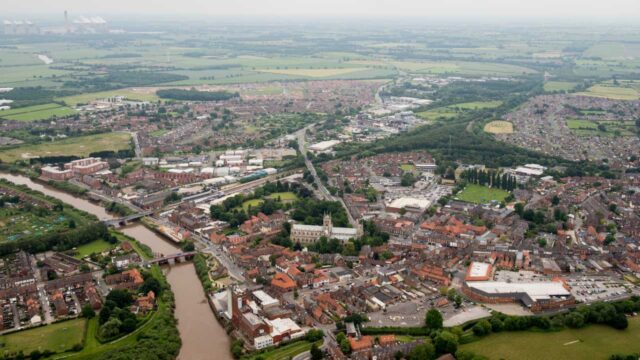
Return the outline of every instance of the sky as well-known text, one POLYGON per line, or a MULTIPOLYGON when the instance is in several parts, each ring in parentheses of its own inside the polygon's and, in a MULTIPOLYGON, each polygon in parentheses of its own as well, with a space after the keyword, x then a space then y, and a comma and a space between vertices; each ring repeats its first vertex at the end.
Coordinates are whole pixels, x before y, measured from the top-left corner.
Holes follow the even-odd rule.
POLYGON ((172 15, 243 16, 254 17, 258 16, 281 17, 302 16, 311 17, 406 17, 475 18, 547 18, 564 19, 591 18, 603 20, 630 19, 640 19, 640 0, 1 0, 3 11, 14 14, 26 14, 53 15, 62 13, 66 9, 72 15, 106 15, 121 14, 172 15))

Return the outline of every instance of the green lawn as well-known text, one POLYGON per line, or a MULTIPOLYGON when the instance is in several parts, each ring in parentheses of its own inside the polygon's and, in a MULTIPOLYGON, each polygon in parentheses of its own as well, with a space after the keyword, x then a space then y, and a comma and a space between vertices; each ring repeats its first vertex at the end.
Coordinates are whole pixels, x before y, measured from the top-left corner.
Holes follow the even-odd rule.
POLYGON ((613 353, 628 354, 640 352, 640 317, 630 319, 628 329, 622 331, 601 325, 593 325, 580 329, 568 329, 557 332, 506 332, 490 335, 478 341, 463 345, 459 348, 466 350, 470 350, 478 354, 486 356, 492 359, 507 359, 530 360, 544 359, 549 360, 580 359, 596 359, 607 360, 613 353))
POLYGON ((17 160, 23 160, 31 157, 48 156, 64 156, 73 155, 85 157, 94 152, 109 150, 115 151, 130 148, 130 133, 122 132, 107 133, 76 137, 59 140, 52 142, 48 142, 37 144, 32 144, 24 145, 0 151, 0 159, 5 162, 13 162, 17 160))
MULTIPOLYGON (((271 350, 267 350, 266 352, 252 356, 249 356, 244 359, 249 360, 254 360, 258 358, 262 358, 264 360, 287 360, 299 354, 309 350, 311 347, 311 343, 305 340, 302 340, 277 348, 271 350)), ((322 341, 318 341, 316 344, 321 347, 322 341)))
MULTIPOLYGON (((297 195, 292 192, 282 192, 280 193, 276 193, 270 194, 267 198, 276 200, 279 198, 283 203, 296 201, 298 199, 297 195)), ((245 201, 242 205, 242 209, 246 212, 250 206, 254 208, 259 206, 265 201, 262 199, 252 199, 245 201)))
POLYGON ((549 92, 556 91, 569 91, 574 89, 577 85, 578 84, 574 82, 554 81, 549 81, 544 84, 544 90, 549 92))
POLYGON ((169 132, 169 130, 167 129, 160 129, 149 133, 150 136, 155 137, 159 137, 169 132))
POLYGON ((494 189, 484 186, 473 184, 469 184, 461 192, 456 195, 456 198, 463 201, 480 204, 486 203, 492 200, 501 201, 509 195, 509 192, 501 189, 494 189))
POLYGON ((54 103, 38 105, 0 111, 0 117, 8 120, 21 121, 32 121, 49 119, 55 116, 58 117, 63 117, 76 114, 78 112, 71 108, 54 103))
POLYGON ((288 202, 295 201, 299 199, 297 195, 295 193, 291 192, 282 192, 278 193, 274 193, 268 196, 268 198, 275 199, 277 200, 278 198, 283 202, 288 202))
POLYGON ((102 239, 99 239, 80 246, 75 250, 78 252, 75 257, 80 259, 90 255, 93 253, 100 253, 108 250, 116 246, 102 239))
POLYGON ((0 336, 1 352, 17 352, 21 350, 25 355, 35 350, 41 351, 46 350, 57 352, 63 352, 68 350, 77 344, 82 344, 85 332, 85 319, 76 319, 18 332, 2 336, 0 336))
POLYGON ((458 115, 458 111, 452 109, 447 107, 440 107, 425 111, 416 113, 417 116, 423 119, 430 121, 443 120, 447 120, 455 117, 458 115))

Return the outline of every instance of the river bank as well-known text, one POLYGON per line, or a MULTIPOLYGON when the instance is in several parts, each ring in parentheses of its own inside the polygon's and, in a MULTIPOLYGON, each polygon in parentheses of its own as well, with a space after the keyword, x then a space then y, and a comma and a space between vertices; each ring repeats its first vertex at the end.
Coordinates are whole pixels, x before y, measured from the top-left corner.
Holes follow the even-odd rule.
MULTIPOLYGON (((166 276, 175 296, 175 316, 178 321, 178 328, 183 345, 177 359, 188 359, 203 360, 212 358, 226 360, 232 359, 230 352, 230 339, 210 309, 200 281, 196 275, 193 264, 184 264, 168 269, 166 276)), ((15 183, 25 185, 32 189, 58 199, 67 204, 94 215, 101 220, 113 220, 114 216, 110 214, 101 206, 32 180, 25 176, 0 173, 0 177, 15 183)), ((119 230, 125 234, 150 247, 154 253, 170 254, 181 250, 176 246, 141 224, 133 224, 119 230)))

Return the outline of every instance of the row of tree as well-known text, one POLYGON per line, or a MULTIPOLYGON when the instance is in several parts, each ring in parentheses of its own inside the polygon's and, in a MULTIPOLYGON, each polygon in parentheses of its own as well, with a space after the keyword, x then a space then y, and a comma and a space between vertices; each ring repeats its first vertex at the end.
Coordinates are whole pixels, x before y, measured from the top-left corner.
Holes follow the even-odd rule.
POLYGON ((494 170, 484 170, 473 168, 474 169, 469 169, 462 172, 461 177, 469 183, 487 186, 494 188, 497 188, 509 191, 513 191, 517 186, 517 181, 514 176, 494 170))

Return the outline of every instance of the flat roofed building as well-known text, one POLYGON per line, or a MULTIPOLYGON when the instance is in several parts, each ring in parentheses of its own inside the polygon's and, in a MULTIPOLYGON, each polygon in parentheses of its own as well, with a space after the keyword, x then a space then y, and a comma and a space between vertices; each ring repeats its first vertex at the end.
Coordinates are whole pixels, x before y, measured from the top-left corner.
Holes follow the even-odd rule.
POLYGON ((469 266, 465 277, 465 281, 487 281, 491 279, 492 273, 492 268, 491 264, 479 262, 472 262, 469 266))

